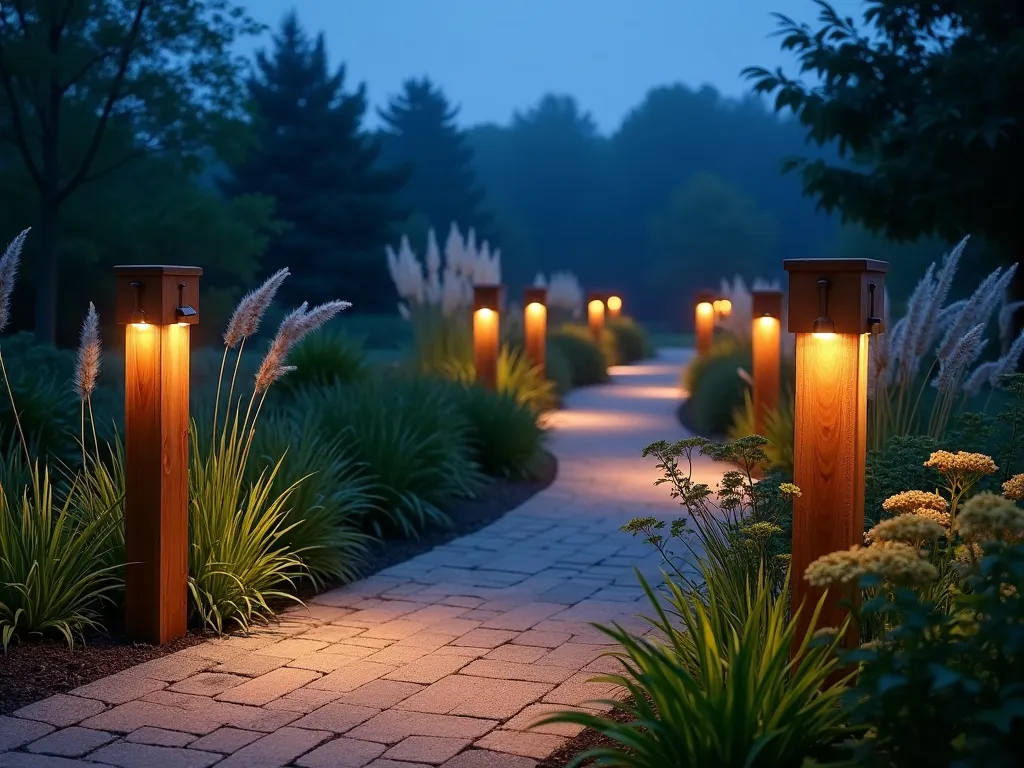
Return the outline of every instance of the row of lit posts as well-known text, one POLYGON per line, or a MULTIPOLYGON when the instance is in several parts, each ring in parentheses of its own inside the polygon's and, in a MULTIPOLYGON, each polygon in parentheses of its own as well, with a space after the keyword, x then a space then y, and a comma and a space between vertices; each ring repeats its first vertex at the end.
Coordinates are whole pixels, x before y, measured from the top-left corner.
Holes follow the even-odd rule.
MULTIPOLYGON (((802 491, 794 501, 793 520, 791 602, 794 607, 804 605, 796 637, 801 637, 822 592, 802 578, 807 567, 821 556, 862 543, 864 522, 865 468, 867 449, 867 376, 869 336, 883 332, 885 262, 863 259, 803 259, 783 261, 789 276, 788 331, 796 336, 796 367, 794 393, 794 482, 802 491)), ((755 434, 764 434, 767 414, 778 408, 781 384, 781 332, 783 297, 781 290, 752 291, 752 396, 755 434)), ((702 356, 710 351, 715 322, 724 308, 711 292, 697 294, 695 313, 697 355, 702 356)), ((819 618, 820 626, 839 626, 846 619, 853 594, 830 595, 819 618)), ((855 641, 855 631, 851 629, 850 643, 855 641)))
MULTIPOLYGON (((477 380, 482 386, 494 390, 497 385, 499 349, 500 343, 500 310, 502 295, 502 285, 476 285, 474 289, 473 322, 474 365, 477 380)), ((542 287, 525 288, 523 317, 525 350, 527 356, 544 376, 546 361, 547 304, 547 289, 542 287)), ((606 319, 616 319, 621 316, 622 300, 619 296, 594 292, 587 297, 588 326, 595 341, 602 343, 606 319)))
MULTIPOLYGON (((116 266, 116 322, 126 325, 125 350, 125 627, 131 639, 163 644, 184 634, 187 628, 189 365, 190 327, 198 323, 200 268, 169 266, 116 266)), ((869 335, 883 332, 885 263, 871 260, 785 260, 789 276, 788 331, 796 335, 794 438, 794 481, 801 490, 793 508, 792 600, 806 623, 820 594, 801 577, 809 564, 821 556, 862 542, 866 451, 867 371, 869 335)), ((754 390, 755 417, 762 426, 765 413, 777 406, 780 381, 781 293, 761 290, 753 295, 754 390)), ((493 389, 497 382, 501 286, 477 286, 474 292, 473 333, 477 380, 493 389)), ((545 288, 529 288, 525 294, 524 326, 527 355, 543 369, 547 319, 545 288)), ((588 299, 588 324, 597 339, 603 334, 605 317, 617 317, 623 306, 620 297, 592 294, 588 299)), ((711 296, 701 296, 697 309, 699 349, 708 350, 716 316, 731 309, 711 296)), ((820 617, 821 626, 839 626, 848 614, 841 595, 831 596, 820 617)))

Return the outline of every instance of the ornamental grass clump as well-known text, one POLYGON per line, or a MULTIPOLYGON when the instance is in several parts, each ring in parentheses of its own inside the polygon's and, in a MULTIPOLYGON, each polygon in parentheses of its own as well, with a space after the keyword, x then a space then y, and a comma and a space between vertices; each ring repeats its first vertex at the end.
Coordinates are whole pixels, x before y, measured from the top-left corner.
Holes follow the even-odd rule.
POLYGON ((947 303, 968 239, 964 238, 942 261, 931 265, 911 294, 904 317, 888 325, 887 333, 872 338, 869 360, 869 435, 872 448, 880 450, 894 437, 923 434, 939 440, 945 436, 951 422, 969 400, 986 389, 1004 388, 1005 375, 1015 371, 1024 352, 1024 333, 1010 340, 1011 317, 1020 304, 1007 302, 1006 295, 1018 265, 997 269, 984 279, 968 299, 947 303), (978 362, 986 346, 988 330, 994 317, 1003 353, 995 360, 978 362))
POLYGON ((310 309, 305 303, 284 317, 258 368, 250 390, 239 392, 238 373, 245 344, 256 332, 279 287, 288 276, 288 270, 281 270, 240 301, 225 330, 223 353, 209 438, 201 438, 198 426, 193 422, 190 456, 190 542, 189 583, 193 613, 202 626, 220 633, 233 626, 246 630, 253 622, 268 620, 274 613, 270 605, 273 599, 298 600, 292 595, 297 580, 311 574, 302 557, 326 542, 293 548, 295 529, 305 524, 300 515, 292 514, 293 497, 305 478, 299 476, 285 486, 278 479, 284 471, 285 455, 272 456, 253 478, 250 463, 254 441, 268 390, 292 369, 287 358, 294 346, 349 306, 349 302, 333 301, 310 309), (220 408, 225 387, 223 421, 220 408), (225 381, 227 370, 233 371, 229 380, 225 381))
POLYGON ((842 711, 838 703, 849 677, 839 673, 835 651, 845 628, 819 628, 817 620, 822 604, 800 610, 814 610, 803 633, 798 635, 795 617, 790 616, 788 558, 774 553, 792 500, 802 492, 794 484, 752 480, 753 470, 764 461, 763 438, 749 437, 724 446, 700 438, 649 445, 644 454, 655 457, 662 475, 655 484, 665 484, 687 513, 669 525, 654 518, 636 518, 623 529, 657 547, 667 567, 665 585, 659 594, 641 578, 650 606, 653 633, 637 636, 618 626, 600 628, 621 648, 611 653, 621 664, 622 672, 597 679, 626 689, 632 700, 604 702, 618 713, 612 717, 581 712, 556 713, 544 722, 577 724, 592 728, 614 743, 578 755, 571 766, 593 759, 599 764, 656 768, 698 765, 794 766, 832 744, 842 733, 842 711), (702 457, 734 463, 740 469, 726 473, 715 491, 693 478, 695 463, 702 457), (680 544, 689 556, 681 559, 669 548, 680 544))

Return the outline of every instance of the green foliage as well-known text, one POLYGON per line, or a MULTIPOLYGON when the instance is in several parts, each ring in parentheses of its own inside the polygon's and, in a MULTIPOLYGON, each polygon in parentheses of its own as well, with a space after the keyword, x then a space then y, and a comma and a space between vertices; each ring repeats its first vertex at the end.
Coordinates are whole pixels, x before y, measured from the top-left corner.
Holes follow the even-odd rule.
POLYGON ((452 397, 452 383, 417 377, 378 376, 356 384, 307 391, 299 397, 298 407, 308 413, 317 414, 322 435, 346 434, 350 440, 353 458, 362 463, 372 483, 373 509, 364 519, 364 525, 377 536, 396 535, 414 537, 427 526, 445 526, 450 522, 439 506, 453 499, 474 496, 481 486, 483 477, 473 459, 470 428, 456 398, 452 397))
POLYGON ((861 611, 892 627, 881 640, 846 654, 846 660, 859 665, 859 676, 845 699, 853 724, 867 731, 854 747, 853 756, 858 764, 880 766, 954 765, 961 766, 1015 766, 1024 732, 1024 642, 1024 545, 988 544, 984 554, 967 579, 964 593, 958 596, 951 611, 904 587, 863 604, 861 611))
POLYGON ((749 437, 721 446, 700 438, 648 445, 643 455, 655 457, 661 476, 655 484, 667 484, 686 514, 669 525, 654 518, 635 518, 622 530, 640 536, 659 550, 667 567, 665 593, 658 594, 641 580, 654 614, 648 620, 656 631, 651 637, 636 637, 618 627, 603 630, 624 649, 615 653, 625 671, 602 679, 627 688, 633 702, 608 702, 627 717, 625 721, 583 713, 558 713, 547 722, 571 722, 593 728, 616 743, 578 755, 572 766, 596 757, 598 764, 645 767, 708 765, 793 766, 830 744, 840 734, 843 714, 837 703, 846 681, 836 678, 835 650, 842 632, 815 637, 820 601, 801 636, 796 636, 796 622, 788 616, 789 578, 786 560, 772 553, 771 539, 783 530, 777 523, 788 504, 785 488, 772 480, 753 482, 751 472, 765 461, 763 438, 749 437), (716 491, 692 478, 693 463, 700 455, 734 464, 738 469, 726 472, 716 491), (689 555, 681 559, 668 547, 681 543, 689 555), (799 650, 798 660, 790 660, 794 643, 799 650))
POLYGON ((779 69, 748 68, 745 72, 760 94, 775 94, 776 110, 791 109, 816 145, 838 144, 841 158, 834 163, 805 159, 792 160, 787 166, 801 174, 804 190, 828 211, 840 209, 844 217, 900 241, 937 233, 951 241, 970 231, 998 247, 1007 262, 1019 256, 1021 241, 1016 212, 1023 200, 1011 169, 1017 167, 1024 112, 1013 88, 1024 72, 1018 53, 1019 37, 1024 25, 1024 12, 1018 4, 1002 13, 991 13, 989 4, 970 0, 952 5, 874 0, 865 6, 862 25, 819 0, 818 30, 780 14, 778 21, 784 48, 795 53, 801 65, 798 78, 789 78, 779 69), (927 109, 905 95, 928 92, 927 109), (988 84, 984 92, 974 85, 982 80, 988 84))
POLYGON ((267 467, 278 465, 270 483, 270 497, 287 497, 280 539, 282 547, 301 557, 305 573, 319 586, 330 580, 352 580, 364 563, 369 539, 360 529, 362 518, 371 511, 374 502, 372 481, 367 478, 364 467, 354 459, 347 433, 330 436, 318 434, 313 416, 304 417, 290 410, 269 414, 263 419, 253 442, 251 458, 246 467, 247 482, 255 484, 267 467))
MULTIPOLYGON (((764 448, 767 459, 766 468, 774 469, 788 476, 792 476, 794 459, 794 403, 792 395, 784 397, 778 408, 769 410, 764 416, 764 436, 769 442, 764 448)), ((729 440, 734 440, 754 434, 754 407, 751 393, 749 389, 744 392, 744 405, 733 412, 732 424, 728 431, 729 440)))
MULTIPOLYGON (((499 352, 497 363, 497 373, 496 392, 511 399, 517 404, 526 407, 536 414, 549 410, 556 406, 557 402, 555 383, 545 376, 524 352, 521 348, 504 345, 499 352)), ((451 361, 443 369, 443 375, 447 378, 467 386, 473 385, 476 381, 476 371, 474 363, 470 361, 451 361)))
POLYGON ((567 324, 551 331, 548 336, 549 360, 555 354, 560 356, 568 363, 573 387, 588 386, 604 383, 608 380, 608 361, 603 350, 594 341, 585 326, 567 324))
POLYGON ((638 323, 630 317, 619 316, 619 318, 609 319, 606 325, 607 331, 615 345, 615 363, 620 365, 633 363, 652 357, 654 350, 645 329, 638 323))
POLYGON ((779 225, 772 215, 760 208, 757 202, 720 177, 709 173, 696 173, 673 193, 667 212, 652 219, 651 239, 659 258, 648 274, 652 284, 677 286, 693 279, 693 265, 698 262, 713 264, 716 275, 743 273, 760 266, 775 253, 779 236, 779 225))
POLYGON ((743 407, 749 386, 739 373, 740 368, 749 372, 752 362, 750 346, 741 345, 730 339, 716 344, 704 359, 697 358, 691 365, 687 375, 689 394, 687 406, 693 429, 703 435, 725 435, 732 424, 734 412, 743 407))
POLYGON ((409 163, 413 169, 411 178, 400 196, 402 202, 418 212, 437 228, 445 228, 455 221, 462 229, 474 228, 479 236, 486 239, 490 216, 483 210, 484 191, 477 182, 472 149, 466 145, 466 135, 455 123, 459 108, 451 105, 444 92, 427 78, 405 80, 400 94, 390 100, 386 109, 378 111, 386 126, 382 138, 382 155, 387 162, 397 165, 409 163))
POLYGON ((272 240, 262 264, 268 271, 301 264, 304 273, 283 286, 280 295, 286 304, 332 300, 338 285, 344 284, 350 294, 358 297, 362 311, 385 311, 393 308, 394 295, 388 283, 386 267, 381 251, 392 235, 392 227, 404 220, 409 212, 398 205, 395 196, 407 182, 411 168, 384 169, 379 162, 380 140, 365 135, 362 125, 367 106, 365 87, 346 92, 344 66, 331 72, 323 35, 311 40, 293 12, 284 18, 270 52, 262 51, 256 55, 255 75, 247 81, 249 95, 260 118, 257 124, 258 146, 233 168, 224 186, 230 196, 247 193, 270 196, 277 201, 277 215, 291 227, 272 240))
POLYGON ((115 434, 114 441, 106 446, 107 456, 102 456, 98 445, 84 451, 82 457, 83 465, 77 476, 69 469, 63 470, 70 488, 69 495, 73 506, 87 523, 113 518, 113 524, 104 562, 120 575, 126 562, 125 551, 124 511, 125 477, 124 446, 119 434, 115 434))
POLYGON ((565 353, 555 344, 548 343, 546 351, 545 370, 547 379, 552 383, 556 396, 560 398, 568 393, 573 388, 573 374, 571 365, 565 353))
POLYGON ((269 603, 275 599, 297 600, 291 593, 297 579, 307 573, 299 552, 292 551, 283 540, 289 529, 288 517, 290 497, 296 486, 290 486, 280 493, 274 493, 275 480, 283 462, 283 456, 260 472, 255 482, 249 483, 246 476, 250 446, 246 429, 232 429, 230 436, 218 449, 211 451, 192 429, 189 476, 190 497, 189 532, 190 536, 189 583, 193 611, 202 627, 218 632, 236 628, 247 630, 253 623, 268 620, 275 614, 269 603))
MULTIPOLYGON (((73 507, 74 491, 61 503, 56 498, 48 470, 37 463, 30 470, 30 484, 0 488, 0 641, 5 651, 13 637, 58 633, 71 647, 87 628, 97 628, 100 610, 121 583, 108 557, 114 531, 119 521, 110 509, 87 520, 73 507)), ((18 470, 6 469, 4 475, 19 475, 18 470)))
POLYGON ((359 380, 368 374, 363 345, 345 333, 334 331, 324 331, 301 340, 289 354, 289 361, 296 369, 280 380, 278 387, 282 392, 293 395, 301 386, 331 386, 337 383, 347 383, 359 380))
POLYGON ((892 437, 883 450, 869 451, 866 463, 865 523, 868 528, 887 516, 882 509, 882 503, 892 495, 910 489, 934 489, 941 480, 936 470, 923 466, 932 452, 940 448, 936 440, 925 436, 904 437, 892 437))
POLYGON ((544 431, 538 422, 536 412, 526 403, 519 402, 509 394, 493 393, 472 385, 461 396, 461 410, 468 421, 474 460, 487 475, 518 480, 531 479, 535 474, 544 443, 544 431))
POLYGON ((649 621, 668 642, 652 642, 617 628, 603 630, 624 649, 616 655, 625 667, 625 673, 598 678, 624 687, 632 695, 632 703, 607 702, 629 718, 624 722, 584 712, 561 713, 542 722, 569 722, 592 728, 616 743, 612 746, 597 747, 577 756, 569 765, 574 767, 596 758, 599 764, 645 768, 740 765, 765 768, 801 764, 804 758, 825 747, 841 733, 842 711, 838 704, 844 681, 829 681, 836 668, 834 653, 838 635, 819 642, 813 639, 817 610, 803 635, 796 636, 796 624, 787 617, 788 589, 778 596, 765 578, 747 584, 740 616, 730 613, 731 604, 720 600, 714 583, 707 584, 707 593, 701 600, 668 581, 668 608, 645 581, 641 581, 655 615, 649 621), (794 639, 801 658, 790 660, 794 639))

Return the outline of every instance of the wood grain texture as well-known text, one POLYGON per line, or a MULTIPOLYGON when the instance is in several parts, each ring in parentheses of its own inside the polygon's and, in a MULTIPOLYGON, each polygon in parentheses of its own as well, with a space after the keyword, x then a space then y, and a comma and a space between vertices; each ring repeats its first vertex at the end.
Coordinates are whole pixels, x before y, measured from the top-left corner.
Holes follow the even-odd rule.
MULTIPOLYGON (((868 336, 835 335, 830 338, 817 338, 811 334, 797 334, 794 453, 794 481, 803 493, 793 503, 792 606, 803 605, 797 635, 801 635, 822 591, 811 586, 804 577, 807 566, 819 557, 863 543, 865 485, 868 336)), ((849 613, 845 596, 830 593, 819 619, 819 627, 839 626, 849 613)), ((849 641, 856 641, 852 632, 849 641)))
POLYGON ((714 312, 710 305, 710 303, 705 311, 699 303, 695 311, 695 324, 696 346, 697 355, 701 357, 705 356, 710 350, 712 345, 714 330, 714 312))
POLYGON ((499 317, 497 312, 485 308, 476 310, 473 317, 474 361, 477 382, 482 386, 492 391, 497 388, 497 367, 499 340, 499 317))
POLYGON ((125 622, 127 635, 139 641, 160 645, 185 634, 187 626, 188 525, 189 327, 174 325, 127 326, 125 356, 125 434, 126 460, 125 529, 126 547, 125 622))
POLYGON ((535 366, 539 367, 541 374, 546 375, 546 352, 547 310, 544 305, 537 303, 527 305, 524 309, 525 353, 535 366))
POLYGON ((767 413, 778 408, 781 382, 780 352, 781 324, 777 317, 755 317, 752 323, 753 361, 752 365, 754 421, 754 434, 765 436, 765 422, 767 413))

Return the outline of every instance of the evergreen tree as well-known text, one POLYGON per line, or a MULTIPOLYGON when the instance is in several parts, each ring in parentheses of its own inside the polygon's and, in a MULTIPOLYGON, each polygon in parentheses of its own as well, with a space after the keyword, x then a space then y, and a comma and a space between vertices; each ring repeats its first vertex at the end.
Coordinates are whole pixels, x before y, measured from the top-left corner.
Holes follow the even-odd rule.
POLYGON ((387 127, 383 133, 386 156, 395 162, 412 164, 412 177, 402 196, 401 200, 426 218, 436 231, 445 231, 454 221, 464 230, 473 226, 481 236, 487 237, 491 216, 481 209, 485 194, 477 181, 473 150, 466 143, 466 135, 454 123, 460 109, 451 105, 443 92, 428 79, 410 79, 403 84, 403 93, 389 102, 388 109, 378 111, 387 127))
POLYGON ((408 215, 398 204, 396 196, 408 180, 408 168, 380 168, 380 143, 361 130, 361 123, 367 107, 364 84, 353 93, 344 93, 344 66, 331 74, 322 33, 311 43, 293 12, 285 17, 270 54, 262 51, 256 57, 258 72, 247 84, 258 115, 259 145, 234 172, 225 189, 232 194, 257 192, 277 200, 277 216, 288 228, 272 241, 264 261, 265 273, 287 265, 295 275, 282 287, 281 298, 285 303, 316 302, 338 297, 351 298, 359 311, 392 309, 395 296, 387 273, 383 247, 394 237, 393 227, 408 215))

